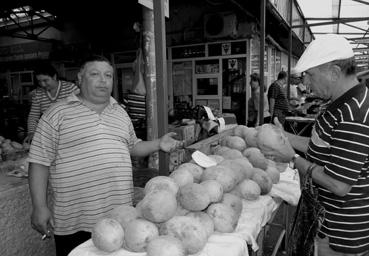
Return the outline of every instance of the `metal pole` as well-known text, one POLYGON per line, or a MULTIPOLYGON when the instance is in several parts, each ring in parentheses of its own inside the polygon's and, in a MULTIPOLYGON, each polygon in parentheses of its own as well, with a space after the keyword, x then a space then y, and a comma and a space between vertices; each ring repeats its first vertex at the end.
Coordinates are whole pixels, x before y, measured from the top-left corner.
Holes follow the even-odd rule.
MULTIPOLYGON (((160 137, 168 132, 168 94, 167 71, 166 44, 165 20, 164 7, 164 1, 160 0, 154 0, 154 18, 155 40, 156 71, 157 91, 157 99, 161 99, 157 103, 158 132, 160 137)), ((159 152, 159 175, 169 175, 169 155, 163 152, 159 152)))
POLYGON ((260 21, 260 60, 259 58, 260 66, 259 65, 260 73, 260 84, 259 105, 259 109, 258 113, 259 117, 259 121, 258 125, 260 125, 263 123, 264 115, 264 64, 265 44, 265 14, 266 0, 261 0, 260 21))
MULTIPOLYGON (((155 49, 154 21, 154 14, 152 10, 146 7, 142 7, 143 13, 143 54, 145 66, 144 78, 146 87, 146 113, 147 133, 146 131, 148 141, 154 140, 158 138, 158 129, 157 102, 156 74, 155 49)), ((148 167, 158 169, 159 167, 158 161, 159 157, 157 151, 156 153, 151 154, 148 161, 148 167)))
POLYGON ((290 25, 289 34, 289 41, 288 48, 289 46, 288 53, 288 60, 287 85, 287 96, 288 102, 290 99, 290 85, 291 79, 290 81, 291 67, 292 49, 292 32, 293 34, 292 27, 292 13, 293 1, 295 0, 290 0, 289 11, 289 21, 290 25))

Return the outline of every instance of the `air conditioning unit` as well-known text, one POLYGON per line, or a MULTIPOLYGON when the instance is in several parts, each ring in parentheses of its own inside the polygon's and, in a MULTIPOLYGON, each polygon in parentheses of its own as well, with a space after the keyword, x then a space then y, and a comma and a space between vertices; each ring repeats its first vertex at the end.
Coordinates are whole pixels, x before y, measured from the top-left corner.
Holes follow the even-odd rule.
POLYGON ((227 37, 236 38, 238 33, 237 28, 238 23, 237 22, 237 18, 236 14, 232 13, 213 13, 211 14, 206 14, 204 17, 204 37, 208 39, 225 38, 227 37))

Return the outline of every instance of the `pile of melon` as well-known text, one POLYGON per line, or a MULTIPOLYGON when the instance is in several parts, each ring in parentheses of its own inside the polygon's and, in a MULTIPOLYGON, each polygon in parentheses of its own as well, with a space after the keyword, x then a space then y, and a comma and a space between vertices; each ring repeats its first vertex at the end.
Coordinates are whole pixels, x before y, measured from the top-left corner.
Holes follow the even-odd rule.
POLYGON ((273 146, 278 139, 268 131, 268 138, 257 136, 265 132, 265 128, 270 129, 275 129, 275 127, 260 127, 256 129, 240 125, 235 127, 233 135, 224 137, 208 156, 216 161, 216 165, 206 168, 201 167, 193 161, 181 165, 168 176, 156 176, 147 182, 144 189, 144 197, 135 207, 124 205, 118 207, 111 211, 107 217, 98 221, 92 232, 92 241, 97 248, 106 252, 113 252, 122 248, 132 252, 146 252, 148 256, 182 256, 197 253, 203 249, 208 239, 214 232, 229 233, 234 232, 243 206, 242 200, 256 200, 262 195, 268 194, 272 190, 272 185, 279 182, 279 174, 287 167, 266 158, 260 149, 259 145, 266 147, 273 146))

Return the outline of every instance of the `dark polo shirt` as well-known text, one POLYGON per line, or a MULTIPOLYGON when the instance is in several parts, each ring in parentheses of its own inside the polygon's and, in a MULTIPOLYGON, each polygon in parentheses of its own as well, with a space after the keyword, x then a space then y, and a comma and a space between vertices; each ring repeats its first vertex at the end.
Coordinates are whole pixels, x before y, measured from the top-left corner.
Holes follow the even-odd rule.
POLYGON ((357 85, 329 105, 327 109, 317 119, 314 126, 307 153, 307 159, 324 167, 324 172, 331 177, 344 183, 352 185, 351 191, 346 195, 342 197, 336 195, 324 188, 317 185, 319 190, 319 199, 326 210, 326 217, 322 227, 320 235, 324 235, 329 237, 330 247, 334 250, 347 253, 360 253, 369 250, 369 183, 368 170, 369 162, 368 158, 369 150, 369 89, 364 85, 357 85))

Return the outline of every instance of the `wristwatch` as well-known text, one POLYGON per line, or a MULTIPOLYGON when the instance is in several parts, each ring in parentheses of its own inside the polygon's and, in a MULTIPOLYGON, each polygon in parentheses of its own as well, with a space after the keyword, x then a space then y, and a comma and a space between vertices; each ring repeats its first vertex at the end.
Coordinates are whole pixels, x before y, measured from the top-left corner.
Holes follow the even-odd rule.
POLYGON ((299 154, 295 153, 291 160, 290 165, 290 166, 293 170, 295 168, 296 160, 297 158, 301 157, 299 154))

